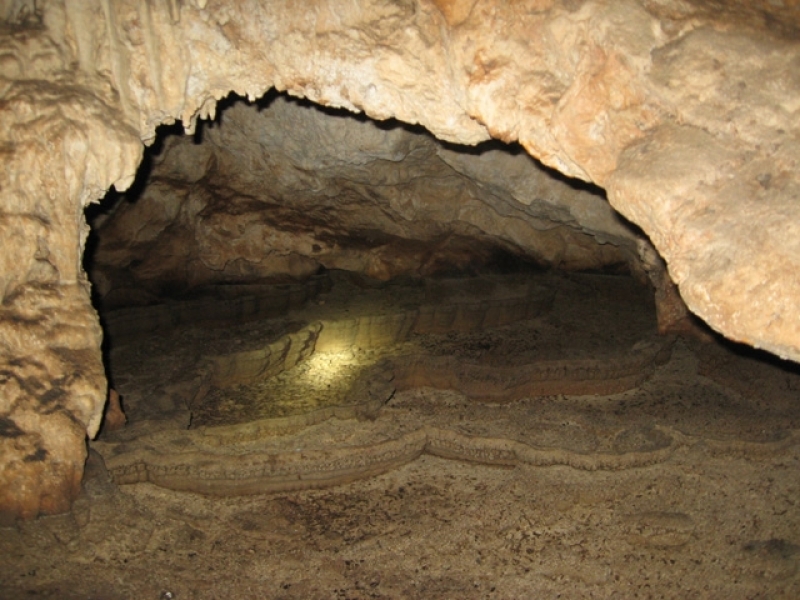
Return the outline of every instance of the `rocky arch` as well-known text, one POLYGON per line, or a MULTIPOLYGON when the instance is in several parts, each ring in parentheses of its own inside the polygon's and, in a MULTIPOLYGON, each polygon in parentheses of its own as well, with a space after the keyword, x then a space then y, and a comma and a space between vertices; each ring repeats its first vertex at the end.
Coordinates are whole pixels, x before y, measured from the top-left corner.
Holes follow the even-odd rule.
POLYGON ((2 2, 0 121, 5 169, 0 176, 0 229, 4 250, 0 265, 0 374, 3 390, 0 412, 3 457, 0 466, 0 510, 8 517, 65 511, 77 491, 85 457, 84 437, 97 432, 106 390, 99 350, 101 334, 80 262, 87 231, 82 209, 112 186, 123 190, 132 183, 144 143, 152 142, 157 125, 181 120, 190 133, 199 119, 213 117, 217 102, 232 91, 255 100, 272 87, 322 104, 422 125, 442 140, 472 144, 491 138, 519 142, 530 154, 562 172, 605 187, 612 205, 646 232, 665 261, 688 307, 724 335, 796 360, 800 357, 800 310, 797 158, 800 154, 800 47, 790 39, 799 17, 791 6, 770 14, 784 25, 773 36, 756 22, 769 3, 739 3, 729 15, 718 15, 702 2, 675 5, 629 0, 623 2, 534 0, 510 4, 490 0, 320 1, 307 5, 246 1, 27 0, 2 2))

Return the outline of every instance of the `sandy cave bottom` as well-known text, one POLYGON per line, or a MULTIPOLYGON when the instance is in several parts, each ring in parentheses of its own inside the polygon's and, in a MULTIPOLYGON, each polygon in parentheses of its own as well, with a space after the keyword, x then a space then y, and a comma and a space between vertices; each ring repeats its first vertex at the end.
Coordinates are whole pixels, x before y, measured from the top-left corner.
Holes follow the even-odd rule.
MULTIPOLYGON (((546 395, 501 404, 475 400, 460 392, 426 387, 398 391, 371 420, 330 419, 260 441, 263 454, 367 445, 424 427, 445 428, 469 437, 510 438, 543 452, 557 449, 580 458, 577 464, 495 466, 423 454, 383 474, 324 489, 222 497, 170 490, 148 483, 117 485, 96 453, 91 456, 82 493, 71 514, 45 518, 0 531, 0 597, 107 598, 245 598, 473 598, 574 597, 641 598, 800 598, 800 451, 796 439, 800 428, 799 369, 733 346, 677 340, 667 363, 656 366, 648 379, 629 391, 607 395, 546 395), (598 456, 649 455, 655 459, 603 467, 592 462, 598 456)), ((622 277, 587 276, 541 277, 555 293, 551 309, 526 322, 487 330, 410 341, 436 351, 459 352, 467 359, 513 363, 522 354, 557 357, 609 357, 654 334, 655 318, 648 294, 622 277)), ((229 349, 254 342, 258 330, 279 334, 305 315, 292 313, 281 320, 240 326, 251 338, 233 328, 192 328, 131 340, 112 351, 112 367, 131 419, 123 445, 147 438, 149 426, 166 438, 187 425, 192 386, 182 378, 210 347, 229 349)), ((269 416, 268 410, 247 404, 243 385, 210 392, 194 410, 207 426, 269 416)), ((335 287, 311 306, 334 320, 362 310, 350 286, 335 287)), ((387 311, 410 302, 392 287, 387 311)), ((272 393, 273 380, 249 388, 272 393)), ((387 290, 371 290, 361 298, 380 295, 387 290)))

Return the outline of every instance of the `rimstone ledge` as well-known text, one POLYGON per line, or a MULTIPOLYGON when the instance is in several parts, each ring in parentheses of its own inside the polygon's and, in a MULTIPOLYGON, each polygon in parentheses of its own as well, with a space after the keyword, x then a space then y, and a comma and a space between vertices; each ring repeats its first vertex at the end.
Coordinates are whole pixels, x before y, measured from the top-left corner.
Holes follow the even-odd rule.
MULTIPOLYGON (((522 330, 554 309, 554 280, 533 285, 516 275, 437 280, 427 285, 426 304, 410 309, 415 288, 394 284, 372 294, 375 300, 356 318, 314 320, 314 307, 294 311, 295 319, 306 312, 310 324, 257 349, 201 357, 195 366, 198 372, 180 374, 190 382, 183 392, 193 413, 191 431, 167 427, 151 435, 140 422, 128 431, 108 434, 92 445, 103 457, 109 473, 119 485, 148 481, 164 488, 219 495, 237 495, 328 487, 372 476, 397 468, 427 453, 442 457, 485 464, 567 465, 579 469, 622 469, 651 464, 668 457, 673 435, 647 427, 630 432, 616 432, 605 449, 584 455, 532 446, 519 440, 530 439, 526 434, 466 436, 448 428, 459 421, 444 419, 434 424, 396 414, 386 419, 409 431, 402 433, 387 431, 376 441, 325 447, 314 453, 264 446, 265 440, 282 438, 291 445, 291 435, 332 419, 376 422, 397 393, 422 388, 456 391, 471 403, 492 405, 500 416, 503 405, 517 405, 525 399, 557 396, 611 396, 640 388, 670 359, 673 339, 662 337, 618 344, 581 359, 581 350, 570 348, 561 360, 522 341, 510 353, 493 350, 492 333, 511 327, 522 330), (247 398, 251 407, 263 406, 261 416, 229 414, 225 397, 247 398), (263 385, 282 377, 286 384, 280 393, 265 391, 263 385), (457 356, 448 345, 479 350, 472 356, 457 356), (401 297, 406 311, 395 313, 385 303, 401 297), (642 437, 632 452, 623 449, 627 437, 642 437), (325 380, 328 384, 325 398, 309 399, 325 380), (306 398, 306 405, 284 401, 295 394, 306 398), (353 378, 342 376, 346 364, 356 367, 353 378), (302 375, 297 367, 304 363, 307 368, 302 375)), ((776 450, 794 445, 792 434, 777 441, 776 450)), ((534 329, 521 338, 536 337, 534 329)))
MULTIPOLYGON (((625 262, 632 271, 643 268, 635 248, 647 236, 689 310, 724 336, 796 361, 800 358, 800 221, 798 217, 800 141, 800 16, 795 2, 707 2, 529 0, 509 3, 494 0, 322 1, 311 3, 188 0, 184 2, 5 0, 0 2, 0 240, 0 512, 5 520, 66 511, 78 492, 86 452, 84 438, 97 434, 108 391, 100 352, 102 336, 82 261, 88 231, 83 210, 113 188, 121 192, 133 184, 145 146, 154 143, 158 126, 181 121, 188 135, 212 130, 199 122, 217 118, 217 105, 232 92, 254 103, 272 89, 324 106, 421 127, 442 143, 474 146, 492 139, 516 144, 548 168, 606 189, 609 205, 642 231, 625 228, 585 197, 571 218, 544 219, 541 199, 537 218, 490 195, 492 166, 396 136, 398 153, 434 152, 447 168, 473 178, 480 202, 458 216, 463 237, 486 232, 519 255, 531 254, 556 267, 564 252, 546 253, 538 233, 558 224, 556 243, 570 249, 592 237, 601 244, 599 264, 625 262)), ((284 254, 278 272, 307 278, 316 264, 311 240, 306 251, 284 254)), ((214 263, 214 255, 197 255, 205 270, 248 275, 246 258, 236 265, 214 263)), ((353 270, 389 278, 384 262, 354 263, 353 270)), ((194 174, 201 179, 225 158, 220 152, 194 174)), ((434 206, 422 195, 409 204, 415 209, 434 206)), ((305 140, 300 152, 326 145, 318 139, 305 140)), ((313 160, 301 189, 314 187, 313 160)), ((252 258, 252 243, 244 240, 240 251, 252 258)))

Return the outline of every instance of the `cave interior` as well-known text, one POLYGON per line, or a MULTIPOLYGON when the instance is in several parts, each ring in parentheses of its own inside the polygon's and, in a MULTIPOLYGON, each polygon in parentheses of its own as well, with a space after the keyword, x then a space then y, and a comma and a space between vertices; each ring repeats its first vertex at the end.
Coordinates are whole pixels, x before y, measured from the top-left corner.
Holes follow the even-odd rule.
MULTIPOLYGON (((104 362, 112 396, 98 440, 128 439, 150 429, 243 423, 276 417, 308 418, 325 407, 352 404, 352 382, 371 377, 376 363, 392 372, 384 403, 398 390, 432 385, 499 403, 570 392, 567 375, 545 386, 470 384, 442 374, 401 373, 390 357, 449 356, 445 370, 456 371, 456 362, 510 369, 585 360, 615 364, 636 346, 655 345, 668 355, 677 333, 736 351, 675 300, 664 308, 664 264, 648 258, 654 253, 640 230, 609 208, 603 189, 564 176, 529 157, 520 146, 490 140, 473 147, 440 142, 422 128, 392 120, 381 122, 272 91, 253 103, 234 95, 221 102, 214 120, 202 122, 187 136, 180 125, 164 126, 146 152, 133 185, 123 193, 113 190, 86 210, 90 231, 83 263, 93 285, 93 301, 104 330, 104 362), (302 334, 308 337, 299 357, 291 347, 302 334)), ((583 381, 587 395, 615 389, 603 375, 595 386, 583 381)), ((617 384, 621 392, 641 383, 639 379, 617 384)))
MULTIPOLYGON (((682 268, 682 293, 704 294, 691 267, 713 279, 702 260, 685 260, 694 235, 705 236, 705 222, 658 244, 611 206, 604 190, 531 158, 539 142, 553 165, 559 153, 538 139, 523 145, 498 108, 493 131, 465 111, 449 137, 495 136, 468 146, 444 141, 420 125, 315 104, 312 76, 290 94, 275 91, 223 97, 198 93, 181 124, 157 105, 172 93, 166 75, 156 104, 140 110, 147 127, 163 123, 154 136, 120 125, 123 157, 96 179, 129 183, 124 167, 143 139, 149 143, 132 184, 113 188, 83 212, 90 229, 60 244, 77 247, 101 326, 107 401, 96 436, 90 399, 102 375, 64 378, 64 418, 52 426, 48 411, 21 401, 18 415, 36 414, 28 432, 0 421, 3 442, 19 456, 6 478, 28 476, 43 492, 5 494, 13 519, 0 514, 0 597, 115 598, 269 598, 800 597, 800 366, 776 355, 728 340, 691 313, 672 279, 682 268), (655 247, 673 250, 669 268, 655 247), (69 488, 69 477, 79 474, 79 490, 69 488)), ((658 232, 668 211, 642 188, 661 181, 662 188, 696 175, 684 162, 663 179, 639 177, 636 154, 616 173, 616 160, 640 135, 652 135, 654 151, 717 174, 709 206, 740 164, 708 140, 739 125, 748 144, 766 133, 723 110, 680 114, 704 133, 680 131, 668 111, 609 96, 635 114, 636 134, 625 138, 628 115, 607 131, 607 147, 594 148, 576 133, 582 126, 580 93, 558 141, 575 143, 564 171, 617 185, 617 201, 658 232)), ((683 71, 721 70, 726 47, 733 62, 758 45, 727 24, 709 33, 703 26, 718 4, 646 2, 617 19, 613 3, 560 2, 554 30, 566 31, 600 5, 599 16, 626 25, 634 56, 649 35, 674 49, 656 53, 663 104, 684 102, 683 71), (688 69, 677 59, 716 51, 719 57, 688 69), (660 28, 637 28, 636 18, 657 14, 660 28)), ((206 18, 206 2, 147 2, 143 13, 192 31, 192 18, 216 34, 247 39, 224 15, 206 18)), ((769 30, 788 45, 798 32, 736 3, 734 24, 769 30)), ((45 24, 35 1, 0 4, 8 14, 31 6, 13 42, 60 25, 45 24)), ((753 167, 759 199, 789 188, 787 172, 753 167)), ((439 13, 414 3, 375 3, 386 19, 422 19, 439 13)), ((742 340, 762 322, 727 318, 752 289, 714 315, 742 340)), ((355 105, 371 106, 371 114, 424 112, 425 102, 387 109, 366 89, 355 105)), ((791 331, 765 330, 766 347, 796 352, 791 331)), ((38 286, 54 259, 37 246, 37 263, 23 274, 38 286)), ((81 354, 97 335, 77 317, 72 343, 81 354)), ((725 264, 724 284, 752 271, 740 254, 725 264)), ((152 57, 172 50, 170 35, 141 38, 152 57)), ((58 339, 48 346, 55 374, 72 359, 58 339)), ((448 27, 481 19, 457 8, 440 9, 448 27)), ((624 60, 596 73, 612 82, 636 71, 624 60)), ((93 42, 76 46, 78 71, 91 72, 93 42)), ((790 164, 790 143, 765 159, 790 164)), ((738 103, 757 86, 724 88, 738 103)), ((753 271, 772 263, 761 246, 753 271)), ((487 59, 480 67, 491 85, 491 71, 500 63, 487 59)), ((765 50, 766 61, 780 62, 780 51, 765 50)), ((138 15, 125 35, 138 39, 138 15)), ((225 90, 264 86, 220 83, 225 90)), ((770 91, 791 96, 792 84, 770 91)), ((453 125, 437 113, 430 123, 453 125)))
MULTIPOLYGON (((602 189, 562 176, 534 161, 520 148, 493 141, 469 148, 440 142, 420 127, 369 119, 272 92, 255 103, 233 96, 191 135, 166 126, 146 154, 134 185, 86 209, 91 231, 84 259, 104 333, 104 361, 111 391, 102 427, 90 447, 83 492, 69 518, 80 523, 66 543, 74 546, 92 532, 104 540, 90 553, 113 573, 129 562, 155 570, 159 578, 144 584, 122 576, 122 589, 205 597, 225 582, 235 590, 278 588, 286 598, 342 591, 340 597, 516 597, 530 588, 530 570, 546 573, 537 590, 577 577, 582 587, 606 580, 596 558, 604 553, 629 586, 642 586, 641 570, 665 559, 690 580, 710 547, 720 557, 711 572, 744 562, 742 577, 757 589, 765 567, 776 581, 793 582, 797 559, 795 478, 771 484, 779 488, 782 513, 725 536, 707 533, 719 517, 743 520, 752 506, 728 506, 738 485, 764 485, 758 461, 784 460, 800 426, 800 371, 795 364, 725 340, 688 313, 644 234, 610 209, 602 189), (224 563, 240 569, 244 551, 252 574, 231 579, 197 576, 220 547, 224 563), (566 566, 555 545, 580 537, 595 559, 566 566), (405 535, 414 538, 416 550, 393 559, 405 535), (632 547, 638 558, 626 569, 619 562, 632 547), (589 536, 592 519, 601 524, 603 534, 589 536), (132 538, 130 531, 146 531, 147 543, 132 538), (429 553, 436 544, 448 550, 437 558, 429 553), (495 524, 480 520, 479 505, 495 524)), ((69 585, 108 592, 104 576, 88 587, 73 583, 86 549, 55 560, 49 591, 69 585)))
POLYGON ((0 598, 185 599, 800 598, 800 2, 796 0, 139 0, 0 0, 0 529, 0 598))

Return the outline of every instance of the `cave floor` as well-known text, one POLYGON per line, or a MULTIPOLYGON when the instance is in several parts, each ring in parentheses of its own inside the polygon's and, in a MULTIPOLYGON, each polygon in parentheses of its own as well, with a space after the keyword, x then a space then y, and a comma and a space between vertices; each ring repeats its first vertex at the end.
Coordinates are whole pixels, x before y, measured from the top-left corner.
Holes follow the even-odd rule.
MULTIPOLYGON (((332 418, 260 441, 263 453, 369 445, 424 427, 453 430, 461 435, 523 442, 538 451, 559 452, 574 459, 544 466, 525 462, 500 467, 425 453, 382 474, 323 489, 219 497, 172 490, 149 483, 116 485, 98 454, 156 433, 239 423, 271 416, 263 400, 249 407, 246 395, 269 398, 288 393, 291 378, 209 392, 198 400, 193 368, 204 353, 230 351, 293 330, 310 318, 337 319, 379 306, 388 311, 420 302, 425 290, 356 290, 343 284, 316 300, 304 313, 226 328, 193 328, 138 339, 111 350, 111 374, 124 399, 130 421, 127 429, 93 443, 82 492, 70 514, 42 518, 0 530, 0 597, 5 598, 551 598, 800 598, 800 369, 728 344, 679 338, 648 380, 625 392, 601 395, 550 394, 500 403, 475 400, 461 391, 420 387, 398 390, 377 413, 364 420, 332 418)), ((655 334, 655 314, 647 293, 624 277, 541 275, 540 280, 556 293, 551 308, 530 320, 481 331, 410 338, 392 347, 346 354, 351 367, 422 348, 431 355, 450 354, 499 366, 526 358, 613 357, 655 334)), ((304 390, 327 391, 317 380, 304 390)))

